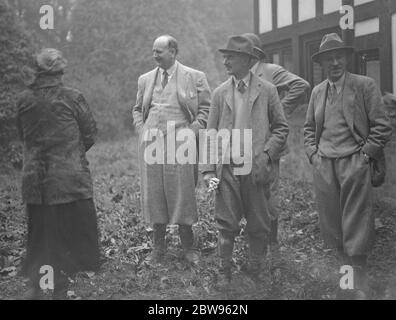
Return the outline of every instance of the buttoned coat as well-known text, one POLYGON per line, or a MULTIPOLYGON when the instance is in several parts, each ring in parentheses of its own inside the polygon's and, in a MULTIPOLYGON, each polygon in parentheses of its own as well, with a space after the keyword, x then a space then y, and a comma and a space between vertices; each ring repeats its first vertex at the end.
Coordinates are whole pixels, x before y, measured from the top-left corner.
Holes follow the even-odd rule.
MULTIPOLYGON (((252 130, 252 172, 253 176, 259 176, 263 180, 267 179, 271 176, 271 172, 265 172, 266 168, 265 164, 261 163, 263 153, 268 153, 270 159, 278 159, 280 153, 286 142, 289 130, 276 87, 269 82, 260 80, 258 77, 251 73, 251 81, 248 90, 249 94, 246 112, 250 113, 250 124, 249 126, 252 130)), ((223 129, 232 130, 233 124, 233 117, 234 103, 233 94, 234 86, 232 77, 214 90, 208 121, 208 130, 215 129, 219 131, 223 129)), ((221 178, 223 163, 222 158, 223 150, 220 144, 217 151, 219 162, 216 164, 208 164, 203 167, 203 172, 216 172, 217 177, 221 178)), ((214 144, 209 144, 209 153, 216 152, 214 144)), ((269 183, 272 181, 266 181, 265 184, 269 183)))
MULTIPOLYGON (((379 89, 377 87, 374 80, 368 77, 347 72, 345 78, 342 102, 342 108, 344 116, 352 135, 361 147, 363 152, 369 155, 371 158, 379 160, 383 155, 383 149, 385 145, 389 140, 392 134, 392 130, 379 89)), ((307 155, 310 161, 313 155, 317 152, 319 143, 323 128, 328 83, 327 79, 314 88, 311 97, 306 116, 306 120, 304 126, 304 142, 307 155)))

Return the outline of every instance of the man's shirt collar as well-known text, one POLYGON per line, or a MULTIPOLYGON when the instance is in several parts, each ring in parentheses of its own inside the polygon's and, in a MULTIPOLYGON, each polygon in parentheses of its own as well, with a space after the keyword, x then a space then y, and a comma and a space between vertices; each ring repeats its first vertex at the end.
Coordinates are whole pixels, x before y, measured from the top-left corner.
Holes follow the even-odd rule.
POLYGON ((250 68, 252 69, 250 69, 253 74, 256 74, 257 72, 257 71, 260 61, 258 61, 250 68))
POLYGON ((334 84, 336 87, 337 93, 338 95, 341 91, 343 87, 345 79, 345 71, 343 75, 340 79, 335 82, 333 82, 328 79, 328 82, 331 87, 334 84))
MULTIPOLYGON (((175 62, 171 67, 166 70, 168 75, 169 80, 173 75, 175 72, 177 67, 177 63, 178 63, 176 59, 175 62)), ((165 70, 161 68, 160 69, 161 73, 161 77, 163 77, 163 74, 165 70)))
POLYGON ((234 86, 236 87, 234 88, 237 88, 240 81, 243 81, 245 85, 246 88, 248 88, 250 83, 251 78, 251 74, 249 71, 248 73, 244 78, 239 80, 237 79, 233 76, 232 77, 234 86))

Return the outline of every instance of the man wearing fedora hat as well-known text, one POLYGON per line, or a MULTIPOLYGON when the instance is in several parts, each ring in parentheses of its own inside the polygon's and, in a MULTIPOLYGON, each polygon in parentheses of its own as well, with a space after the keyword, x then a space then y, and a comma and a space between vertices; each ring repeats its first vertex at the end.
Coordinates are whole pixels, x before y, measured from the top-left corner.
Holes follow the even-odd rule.
MULTIPOLYGON (((231 36, 228 41, 226 48, 218 50, 224 55, 224 66, 231 77, 214 91, 208 121, 208 130, 212 129, 239 132, 243 135, 247 130, 252 133, 251 158, 252 165, 250 172, 236 174, 240 162, 233 157, 228 163, 222 159, 216 164, 205 165, 203 169, 204 179, 207 183, 216 176, 220 181, 216 195, 215 218, 219 232, 218 239, 218 251, 220 259, 219 277, 218 286, 226 285, 231 279, 231 265, 234 242, 236 236, 240 231, 240 221, 242 217, 246 218, 246 228, 249 244, 249 270, 251 275, 255 277, 260 276, 261 264, 266 253, 270 228, 270 220, 268 210, 268 200, 269 187, 273 177, 272 159, 277 159, 287 139, 288 127, 279 98, 276 87, 269 83, 262 81, 250 72, 250 63, 255 57, 252 44, 247 38, 240 36, 231 36)), ((221 152, 222 146, 209 143, 209 153, 213 153, 216 148, 221 152)), ((227 147, 233 152, 236 146, 233 134, 232 138, 227 147)))
MULTIPOLYGON (((281 102, 286 118, 292 114, 297 107, 303 103, 307 103, 310 86, 308 82, 279 65, 265 62, 266 55, 262 48, 262 43, 259 37, 253 33, 246 33, 242 35, 247 38, 252 42, 257 59, 253 59, 251 63, 251 71, 262 80, 265 80, 275 85, 281 98, 281 102)), ((269 201, 270 205, 271 226, 270 239, 270 250, 272 259, 279 255, 278 234, 278 219, 279 213, 277 208, 279 202, 278 198, 279 178, 280 174, 279 167, 280 158, 272 160, 275 171, 275 178, 271 186, 271 193, 269 201)), ((286 155, 289 152, 286 144, 279 157, 286 155)))
POLYGON ((356 298, 367 298, 368 286, 366 268, 367 255, 373 243, 374 237, 374 217, 372 205, 372 186, 371 163, 381 157, 383 150, 391 135, 392 131, 380 92, 373 79, 347 72, 346 68, 349 56, 353 53, 354 48, 346 45, 336 33, 324 35, 318 52, 312 56, 312 61, 320 63, 328 78, 313 89, 304 126, 304 142, 308 158, 313 167, 314 185, 319 213, 321 233, 326 245, 337 249, 344 265, 352 265, 354 272, 354 293, 356 298))

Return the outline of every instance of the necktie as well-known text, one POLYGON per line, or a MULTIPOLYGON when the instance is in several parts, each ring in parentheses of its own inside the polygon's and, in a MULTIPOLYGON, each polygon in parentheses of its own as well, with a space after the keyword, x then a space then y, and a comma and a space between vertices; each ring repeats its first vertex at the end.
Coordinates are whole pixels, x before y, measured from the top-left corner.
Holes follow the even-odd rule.
POLYGON ((335 85, 334 83, 329 86, 329 99, 330 103, 334 103, 337 95, 337 90, 335 85))
POLYGON ((237 90, 241 93, 243 94, 245 91, 246 90, 244 81, 242 80, 240 81, 239 82, 237 86, 237 90))
POLYGON ((162 88, 165 88, 166 84, 167 86, 168 80, 168 74, 166 70, 164 70, 163 73, 162 81, 161 82, 162 88))

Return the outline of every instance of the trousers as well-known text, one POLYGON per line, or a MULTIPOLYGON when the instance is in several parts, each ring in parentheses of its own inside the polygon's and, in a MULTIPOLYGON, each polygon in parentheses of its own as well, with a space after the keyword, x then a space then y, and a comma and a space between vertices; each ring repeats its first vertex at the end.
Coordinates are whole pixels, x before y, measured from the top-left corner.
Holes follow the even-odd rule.
POLYGON ((318 208, 321 233, 326 245, 332 248, 343 248, 344 252, 349 256, 365 255, 372 247, 374 240, 374 214, 372 208, 373 202, 370 169, 370 165, 361 152, 357 152, 349 156, 341 158, 327 158, 316 155, 313 164, 313 170, 314 186, 318 208))

